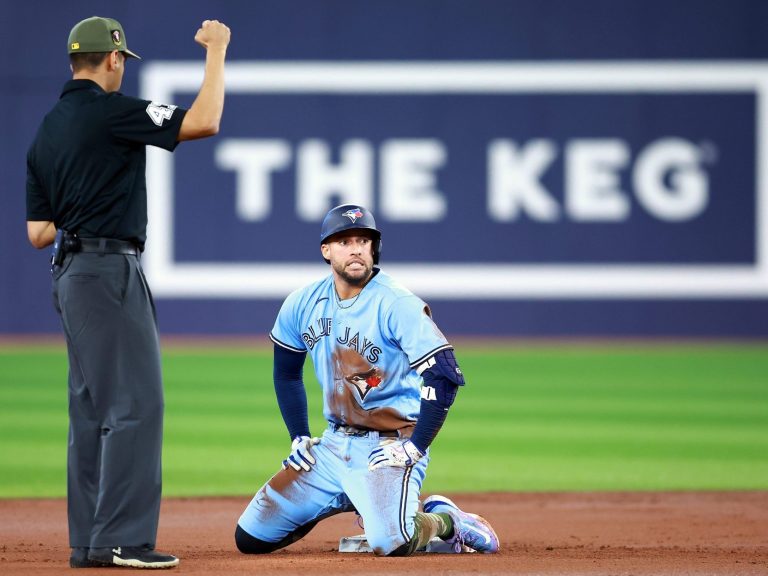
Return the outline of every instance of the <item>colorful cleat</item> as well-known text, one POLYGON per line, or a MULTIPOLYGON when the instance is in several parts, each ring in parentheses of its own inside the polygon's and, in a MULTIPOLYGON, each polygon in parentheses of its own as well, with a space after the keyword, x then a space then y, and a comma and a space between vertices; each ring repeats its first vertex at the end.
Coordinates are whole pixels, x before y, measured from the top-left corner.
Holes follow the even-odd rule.
POLYGON ((423 501, 423 509, 425 513, 447 513, 453 521, 454 527, 454 535, 445 542, 453 544, 458 551, 463 545, 478 552, 487 553, 496 553, 499 548, 499 538, 488 521, 478 515, 462 511, 453 501, 446 497, 434 494, 423 501))

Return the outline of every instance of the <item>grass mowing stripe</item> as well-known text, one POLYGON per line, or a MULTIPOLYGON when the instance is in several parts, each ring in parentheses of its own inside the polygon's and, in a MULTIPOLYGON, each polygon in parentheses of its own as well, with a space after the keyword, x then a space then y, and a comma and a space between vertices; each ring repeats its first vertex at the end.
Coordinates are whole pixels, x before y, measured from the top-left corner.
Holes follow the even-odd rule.
POLYGON ((547 455, 535 455, 511 456, 505 460, 503 467, 494 465, 486 454, 470 455, 464 458, 461 465, 450 468, 434 465, 442 455, 437 454, 428 470, 425 491, 446 490, 464 490, 464 486, 471 485, 475 491, 577 491, 658 490, 765 490, 765 482, 758 477, 766 478, 768 465, 755 465, 753 460, 728 463, 727 468, 719 459, 690 461, 685 459, 673 461, 658 461, 614 458, 562 455, 555 459, 547 455))
MULTIPOLYGON (((458 356, 469 383, 461 392, 434 446, 424 490, 643 490, 666 489, 768 489, 768 347, 761 345, 723 345, 665 346, 637 344, 617 347, 563 346, 459 348, 458 356)), ((271 381, 271 351, 244 349, 185 349, 165 347, 163 359, 166 403, 164 458, 164 491, 165 495, 240 494, 248 497, 276 470, 287 453, 289 439, 278 410, 271 381)), ((61 347, 0 348, 0 496, 60 496, 64 494, 67 428, 66 351, 61 347)), ((320 393, 309 362, 306 371, 311 428, 316 435, 323 431, 320 393)))

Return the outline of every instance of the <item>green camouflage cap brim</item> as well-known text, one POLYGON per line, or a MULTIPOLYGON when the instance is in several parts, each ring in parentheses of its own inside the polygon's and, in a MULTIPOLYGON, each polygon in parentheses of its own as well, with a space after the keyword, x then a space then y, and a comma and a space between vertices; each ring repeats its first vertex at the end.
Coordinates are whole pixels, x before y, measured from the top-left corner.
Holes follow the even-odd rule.
POLYGON ((136 54, 129 50, 123 29, 119 22, 113 19, 94 16, 77 23, 70 32, 68 42, 68 54, 78 53, 109 52, 116 50, 124 53, 126 57, 141 58, 136 54))

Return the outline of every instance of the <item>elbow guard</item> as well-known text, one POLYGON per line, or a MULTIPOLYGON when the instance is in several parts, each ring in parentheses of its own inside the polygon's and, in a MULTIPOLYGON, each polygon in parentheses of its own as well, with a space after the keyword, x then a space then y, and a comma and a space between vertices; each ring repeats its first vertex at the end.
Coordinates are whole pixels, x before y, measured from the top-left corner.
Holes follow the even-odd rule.
POLYGON ((465 385, 465 380, 452 349, 447 349, 439 352, 417 367, 417 372, 422 375, 424 381, 421 394, 422 400, 433 402, 442 409, 447 410, 453 403, 459 387, 465 385))

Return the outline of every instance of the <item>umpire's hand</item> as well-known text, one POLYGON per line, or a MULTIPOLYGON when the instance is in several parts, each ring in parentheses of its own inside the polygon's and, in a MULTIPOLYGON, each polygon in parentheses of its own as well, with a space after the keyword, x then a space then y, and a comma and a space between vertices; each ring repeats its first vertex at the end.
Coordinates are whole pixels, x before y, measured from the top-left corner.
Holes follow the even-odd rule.
POLYGON ((195 35, 195 41, 206 49, 213 48, 226 48, 230 41, 230 29, 224 24, 216 20, 205 20, 195 35))

